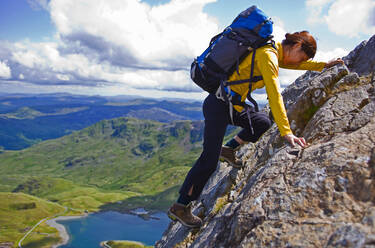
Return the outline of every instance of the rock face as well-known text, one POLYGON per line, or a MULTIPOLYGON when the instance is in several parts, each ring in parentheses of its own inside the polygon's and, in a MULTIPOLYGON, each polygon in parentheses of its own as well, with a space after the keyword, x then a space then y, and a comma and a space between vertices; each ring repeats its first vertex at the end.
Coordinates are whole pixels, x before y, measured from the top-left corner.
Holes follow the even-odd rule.
MULTIPOLYGON (((204 219, 204 226, 198 230, 185 228, 178 223, 172 222, 161 239, 156 243, 156 247, 320 247, 375 247, 375 90, 369 76, 360 71, 356 73, 353 69, 362 68, 358 61, 362 61, 361 57, 356 57, 351 52, 351 72, 344 66, 336 66, 319 73, 308 72, 287 88, 283 94, 292 128, 295 133, 306 138, 310 144, 305 150, 298 147, 292 148, 283 141, 275 124, 263 135, 257 143, 244 146, 237 154, 245 161, 246 167, 240 170, 235 169, 224 163, 220 163, 215 173, 210 179, 201 196, 194 204, 193 211, 204 219)), ((367 44, 375 42, 374 36, 367 44)), ((375 47, 370 55, 375 56, 375 47)), ((365 44, 360 50, 367 49, 365 44)), ((356 52, 361 56, 362 52, 356 52)))
POLYGON ((348 67, 351 71, 355 71, 360 75, 365 75, 375 70, 375 36, 372 37, 372 38, 367 41, 364 41, 361 43, 351 52, 345 57, 343 59, 348 67))

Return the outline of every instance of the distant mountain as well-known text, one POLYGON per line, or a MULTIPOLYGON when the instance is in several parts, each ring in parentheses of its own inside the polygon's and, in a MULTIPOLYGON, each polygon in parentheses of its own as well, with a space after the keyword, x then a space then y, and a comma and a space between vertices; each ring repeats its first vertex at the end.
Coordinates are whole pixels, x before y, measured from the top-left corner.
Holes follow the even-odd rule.
POLYGON ((151 115, 152 116, 154 120, 161 122, 170 122, 176 120, 184 120, 185 118, 184 116, 178 115, 166 110, 156 107, 152 107, 152 108, 140 110, 139 111, 135 110, 130 111, 127 115, 127 116, 132 117, 139 119, 149 119, 151 115))
POLYGON ((160 100, 141 98, 136 98, 133 96, 117 96, 113 97, 87 96, 64 94, 26 95, 21 94, 0 96, 0 146, 7 150, 17 150, 25 148, 45 140, 61 137, 74 131, 82 129, 102 120, 126 116, 163 122, 168 122, 178 120, 200 120, 203 118, 201 108, 202 103, 198 102, 174 101, 160 100))

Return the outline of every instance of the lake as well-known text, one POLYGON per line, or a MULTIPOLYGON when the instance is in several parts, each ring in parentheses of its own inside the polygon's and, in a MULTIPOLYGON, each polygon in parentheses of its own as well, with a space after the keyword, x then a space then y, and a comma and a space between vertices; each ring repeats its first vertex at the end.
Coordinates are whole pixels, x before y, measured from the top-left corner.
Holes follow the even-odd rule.
POLYGON ((158 213, 154 214, 147 220, 136 215, 131 214, 127 214, 111 211, 105 211, 107 212, 102 212, 90 214, 86 217, 69 220, 56 221, 65 226, 70 236, 69 244, 61 246, 59 248, 91 248, 100 247, 100 242, 107 240, 129 240, 142 242, 146 245, 153 246, 155 242, 161 238, 162 234, 166 229, 170 221, 169 217, 164 213, 158 213))

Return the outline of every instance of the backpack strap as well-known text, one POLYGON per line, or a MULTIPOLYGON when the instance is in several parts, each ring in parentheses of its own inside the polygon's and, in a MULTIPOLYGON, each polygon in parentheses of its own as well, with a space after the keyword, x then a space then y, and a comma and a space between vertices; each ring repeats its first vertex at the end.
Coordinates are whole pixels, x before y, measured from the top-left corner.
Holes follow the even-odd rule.
POLYGON ((244 107, 248 118, 250 130, 250 134, 253 135, 254 135, 254 130, 252 125, 251 116, 251 107, 249 105, 245 104, 244 107))
POLYGON ((257 112, 259 112, 259 108, 257 102, 251 97, 252 83, 253 76, 254 70, 255 59, 256 49, 253 50, 252 60, 250 76, 249 90, 247 95, 247 99, 254 105, 256 113, 257 112))
MULTIPOLYGON (((253 50, 252 60, 250 76, 249 90, 247 95, 247 99, 253 104, 256 112, 259 112, 259 107, 256 101, 252 98, 251 94, 252 88, 252 82, 257 82, 252 79, 255 78, 253 75, 254 72, 255 60, 256 49, 253 50)), ((272 46, 276 51, 277 49, 275 45, 275 41, 271 39, 270 42, 266 43, 272 45, 272 46)))
POLYGON ((221 79, 220 85, 215 94, 218 99, 222 100, 227 104, 229 108, 229 113, 231 122, 234 126, 233 115, 233 104, 232 102, 233 98, 233 94, 236 92, 231 91, 230 86, 228 87, 225 86, 225 80, 223 79, 221 79))
POLYGON ((244 102, 241 101, 241 95, 235 92, 230 90, 230 85, 229 87, 225 87, 223 83, 219 88, 216 93, 216 97, 224 101, 228 104, 230 118, 232 125, 234 125, 233 116, 233 109, 234 109, 233 105, 239 105, 243 107, 244 108, 244 112, 247 115, 250 129, 250 134, 254 136, 254 130, 252 124, 251 117, 251 113, 252 107, 244 102))
MULTIPOLYGON (((255 82, 262 80, 264 78, 261 76, 253 76, 254 70, 255 57, 255 53, 256 49, 254 49, 252 57, 252 62, 251 67, 250 78, 248 79, 232 81, 228 82, 228 81, 221 80, 220 86, 216 94, 217 98, 224 100, 227 104, 232 100, 231 92, 230 87, 231 85, 235 85, 244 83, 249 82, 249 90, 247 95, 247 99, 253 104, 256 112, 259 112, 259 108, 257 102, 251 97, 252 83, 255 82), (228 89, 227 91, 224 89, 228 89)), ((241 105, 242 107, 242 104, 237 103, 233 103, 236 105, 241 105)))
POLYGON ((264 79, 263 78, 262 76, 254 76, 252 77, 254 78, 250 79, 251 78, 247 79, 233 81, 227 82, 229 81, 224 82, 224 86, 228 86, 241 84, 249 82, 249 83, 256 82, 264 79))

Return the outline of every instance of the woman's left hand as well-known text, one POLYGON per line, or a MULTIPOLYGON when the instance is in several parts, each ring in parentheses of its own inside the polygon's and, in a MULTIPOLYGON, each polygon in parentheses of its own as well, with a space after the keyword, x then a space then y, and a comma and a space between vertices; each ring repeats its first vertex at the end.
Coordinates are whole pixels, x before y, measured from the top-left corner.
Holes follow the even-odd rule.
POLYGON ((292 134, 288 134, 284 136, 284 139, 289 143, 293 146, 291 147, 295 147, 296 144, 300 145, 303 148, 307 147, 308 145, 304 138, 302 137, 296 137, 296 136, 292 134))
POLYGON ((341 58, 337 58, 337 59, 332 60, 327 63, 325 67, 325 68, 329 68, 335 65, 339 64, 343 65, 344 63, 344 62, 341 58))

